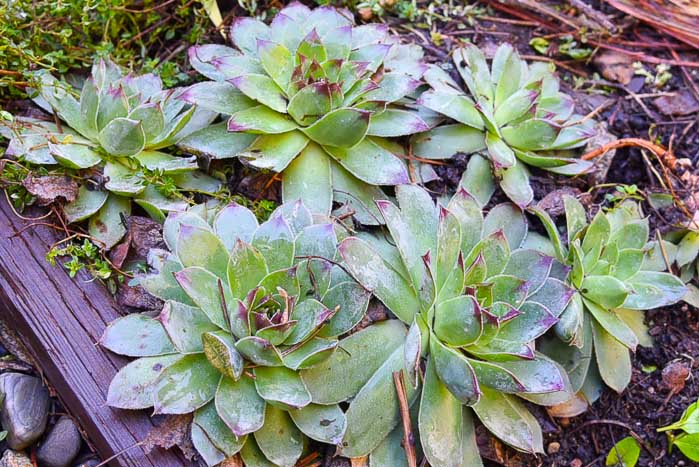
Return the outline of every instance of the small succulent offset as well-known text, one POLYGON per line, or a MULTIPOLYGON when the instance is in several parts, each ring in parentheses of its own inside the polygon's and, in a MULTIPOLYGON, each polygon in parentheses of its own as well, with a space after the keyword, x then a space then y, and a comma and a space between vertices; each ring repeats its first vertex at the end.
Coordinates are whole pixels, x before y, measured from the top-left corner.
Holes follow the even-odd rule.
POLYGON ((557 335, 564 341, 573 344, 568 349, 549 340, 544 350, 554 358, 574 364, 574 368, 569 368, 574 391, 580 390, 586 382, 599 378, 617 392, 623 391, 630 381, 632 368, 629 351, 635 351, 637 345, 652 345, 643 321, 643 311, 676 303, 685 295, 686 289, 682 281, 672 274, 665 272, 666 266, 661 250, 648 241, 649 230, 648 219, 643 217, 640 207, 635 201, 628 200, 605 212, 601 209, 589 223, 583 205, 573 196, 565 196, 564 201, 566 217, 567 247, 563 242, 553 221, 544 211, 534 207, 535 212, 542 221, 552 243, 550 247, 559 261, 572 267, 568 282, 577 292, 555 328, 557 335))
MULTIPOLYGON (((679 270, 680 277, 688 289, 688 291, 683 300, 695 307, 699 307, 699 260, 699 225, 697 220, 691 220, 684 229, 668 233, 665 237, 673 242, 662 240, 665 257, 670 265, 675 264, 679 270)), ((659 249, 658 242, 654 242, 654 249, 659 249)))
POLYGON ((239 157, 256 167, 282 173, 282 194, 284 200, 302 199, 312 212, 329 214, 334 201, 350 206, 362 223, 376 224, 379 215, 372 200, 384 197, 378 186, 409 183, 406 161, 399 158, 405 150, 386 139, 426 131, 435 115, 425 109, 419 111, 414 108, 414 100, 403 99, 417 88, 426 66, 420 62, 423 53, 417 45, 401 45, 396 38, 389 35, 387 26, 374 24, 355 27, 350 12, 329 7, 310 9, 296 1, 280 11, 269 26, 254 18, 240 18, 230 27, 234 48, 218 45, 206 45, 190 49, 190 60, 195 69, 213 81, 195 84, 181 97, 189 102, 231 116, 227 123, 215 125, 185 139, 180 145, 184 149, 218 158, 239 157))
POLYGON ((496 205, 484 219, 479 202, 461 188, 444 207, 435 204, 426 190, 412 184, 395 187, 399 208, 388 201, 377 201, 392 240, 369 236, 349 237, 340 243, 340 252, 350 273, 400 319, 371 326, 341 341, 341 347, 353 355, 351 360, 340 352, 318 367, 302 372, 302 378, 310 385, 314 402, 327 403, 351 400, 346 414, 347 428, 342 445, 343 454, 350 457, 369 455, 371 467, 405 465, 405 453, 400 449, 401 435, 399 405, 391 373, 403 370, 408 382, 405 395, 415 411, 421 447, 428 462, 435 467, 481 465, 472 420, 473 411, 489 430, 508 444, 526 452, 543 452, 541 429, 534 417, 516 396, 538 402, 550 394, 568 394, 568 379, 564 368, 535 350, 532 342, 553 326, 575 292, 564 283, 569 270, 553 258, 531 249, 522 248, 528 229, 523 212, 511 203, 496 205))
POLYGON ((183 209, 186 205, 180 197, 168 196, 180 189, 196 191, 217 191, 219 182, 197 171, 196 157, 176 157, 159 150, 173 145, 185 136, 210 124, 217 115, 213 112, 197 108, 177 98, 182 89, 163 90, 160 78, 152 74, 124 76, 118 67, 109 60, 99 60, 93 66, 91 75, 83 82, 81 90, 76 90, 68 83, 59 81, 45 71, 36 73, 38 96, 34 99, 43 109, 57 117, 56 123, 29 118, 16 117, 11 127, 0 127, 3 135, 10 139, 6 155, 20 158, 32 165, 59 165, 69 171, 84 171, 77 200, 64 206, 65 219, 70 223, 90 219, 89 228, 91 235, 109 249, 126 233, 121 217, 130 215, 132 199, 156 218, 164 219, 163 211, 183 209), (146 179, 147 175, 154 177, 168 176, 169 191, 159 190, 146 179))
POLYGON ((441 126, 413 138, 413 155, 431 159, 448 158, 457 153, 483 153, 491 162, 494 174, 500 181, 500 186, 510 199, 522 208, 533 201, 533 191, 529 184, 529 166, 567 175, 578 174, 590 167, 590 163, 573 157, 569 150, 583 145, 594 133, 594 122, 574 113, 574 103, 571 97, 559 91, 559 83, 549 64, 539 63, 528 65, 509 44, 503 44, 497 49, 489 69, 483 52, 472 44, 453 51, 453 61, 466 87, 467 92, 441 68, 433 65, 423 76, 432 89, 421 94, 418 103, 457 122, 441 126))
POLYGON ((370 294, 343 272, 337 252, 337 239, 333 223, 313 223, 312 215, 301 202, 282 205, 260 226, 251 211, 234 203, 219 209, 200 205, 184 212, 170 214, 164 225, 164 238, 172 253, 152 249, 150 259, 160 272, 139 278, 139 283, 166 303, 157 318, 146 314, 131 314, 110 324, 100 343, 122 356, 141 357, 121 369, 110 385, 107 403, 118 408, 139 409, 153 406, 157 414, 194 414, 191 435, 194 445, 209 465, 215 465, 239 452, 247 465, 292 467, 301 456, 308 438, 337 445, 345 432, 345 416, 337 404, 323 405, 314 404, 309 390, 298 371, 319 365, 338 351, 338 336, 349 331, 364 317, 370 294))

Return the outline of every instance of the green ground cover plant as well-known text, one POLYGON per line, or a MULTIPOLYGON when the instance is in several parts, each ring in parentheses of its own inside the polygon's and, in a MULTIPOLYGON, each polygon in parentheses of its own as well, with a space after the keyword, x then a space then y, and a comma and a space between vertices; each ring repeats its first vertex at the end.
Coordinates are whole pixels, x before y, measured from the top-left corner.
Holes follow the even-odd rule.
POLYGON ((301 456, 308 438, 337 445, 345 432, 345 415, 337 404, 317 405, 312 399, 313 388, 300 377, 299 372, 321 364, 339 350, 337 337, 351 330, 364 317, 370 294, 344 273, 337 250, 335 226, 330 222, 314 223, 311 214, 301 202, 282 205, 261 226, 251 211, 237 204, 210 209, 200 206, 168 217, 164 226, 165 238, 171 252, 152 252, 152 262, 160 270, 137 281, 166 304, 156 319, 146 314, 131 314, 110 324, 100 343, 116 353, 139 358, 122 369, 109 387, 108 404, 132 410, 154 406, 155 413, 172 414, 194 413, 191 436, 197 450, 210 466, 240 452, 248 466, 273 465, 292 467, 301 456))
POLYGON ((574 103, 572 98, 559 90, 559 83, 549 63, 527 64, 509 44, 499 46, 489 67, 483 52, 471 44, 452 52, 454 64, 464 84, 464 88, 439 66, 432 66, 425 74, 425 80, 432 88, 420 96, 418 103, 456 122, 443 125, 413 138, 414 155, 430 159, 450 158, 457 153, 482 153, 492 162, 493 174, 508 197, 520 207, 525 207, 533 201, 533 192, 529 182, 530 166, 565 175, 579 174, 590 168, 591 163, 574 158, 572 149, 583 146, 594 133, 594 121, 574 113, 574 103))
POLYGON ((620 393, 630 383, 632 368, 630 353, 639 345, 652 346, 643 318, 643 311, 669 305, 680 301, 687 291, 681 279, 665 271, 667 267, 661 252, 648 241, 649 232, 648 219, 644 217, 638 204, 632 200, 627 200, 607 211, 601 210, 588 222, 586 210, 576 198, 567 195, 564 199, 565 208, 567 246, 550 217, 541 210, 534 210, 544 224, 552 243, 550 247, 560 261, 572 268, 568 283, 578 291, 556 326, 556 335, 573 346, 565 348, 552 343, 548 351, 563 361, 569 357, 570 368, 575 375, 573 389, 577 391, 582 389, 588 379, 595 379, 600 375, 604 383, 620 393), (572 357, 567 354, 571 351, 578 354, 572 357))
MULTIPOLYGON (((424 189, 404 184, 396 188, 397 206, 385 200, 378 203, 392 239, 371 236, 349 237, 339 247, 350 273, 390 309, 410 330, 395 325, 395 345, 365 351, 357 360, 377 358, 373 354, 382 354, 385 363, 372 373, 339 354, 303 375, 305 381, 358 381, 351 392, 345 384, 328 384, 317 396, 319 401, 348 400, 347 429, 341 451, 349 457, 372 456, 371 465, 405 465, 405 456, 399 448, 401 429, 397 395, 393 389, 392 372, 403 371, 410 382, 406 396, 414 408, 422 451, 432 466, 480 465, 481 461, 475 441, 473 414, 500 439, 518 449, 532 453, 543 452, 541 428, 517 396, 536 402, 545 393, 569 392, 568 376, 561 366, 535 350, 531 343, 554 325, 575 292, 564 283, 568 270, 554 259, 524 246, 528 226, 523 212, 511 203, 495 205, 485 217, 477 200, 462 188, 443 206, 435 203, 424 189)), ((347 338, 348 345, 358 345, 360 332, 347 338)))
POLYGON ((427 130, 433 114, 415 107, 411 97, 418 87, 425 67, 421 62, 422 52, 418 46, 401 44, 385 25, 369 24, 356 27, 346 12, 325 6, 311 10, 296 2, 279 11, 269 26, 254 18, 238 18, 231 28, 233 46, 207 45, 190 48, 190 60, 195 69, 211 80, 193 85, 182 97, 189 102, 231 117, 225 122, 212 126, 181 141, 179 145, 187 150, 217 158, 240 157, 254 167, 282 173, 282 195, 285 200, 302 199, 313 212, 330 214, 333 201, 347 204, 363 224, 374 224, 379 216, 372 201, 382 198, 381 185, 394 185, 409 182, 406 162, 399 157, 404 151, 388 139, 427 130))
POLYGON ((30 81, 32 72, 41 69, 62 75, 77 69, 89 69, 97 56, 104 57, 111 56, 119 65, 157 72, 168 88, 182 83, 188 79, 176 60, 185 53, 184 49, 171 55, 157 56, 166 44, 176 36, 187 43, 193 44, 202 39, 210 25, 198 2, 177 0, 164 16, 162 6, 152 0, 146 0, 136 7, 131 0, 89 0, 77 2, 46 0, 10 0, 0 5, 0 106, 8 99, 26 97, 25 88, 30 81))
POLYGON ((183 192, 197 191, 214 194, 220 187, 220 182, 199 172, 196 157, 177 157, 163 151, 191 133, 207 126, 217 117, 216 113, 189 105, 179 97, 183 89, 164 90, 161 79, 154 74, 124 75, 117 65, 108 60, 99 60, 93 66, 91 75, 83 82, 79 90, 44 71, 35 74, 38 95, 33 99, 40 107, 57 118, 56 123, 27 117, 16 117, 0 126, 0 131, 9 141, 6 153, 34 167, 58 166, 80 182, 78 195, 62 208, 68 223, 89 220, 89 234, 108 250, 118 242, 126 232, 121 217, 130 215, 132 199, 156 219, 164 219, 164 212, 184 209, 188 204, 183 192))

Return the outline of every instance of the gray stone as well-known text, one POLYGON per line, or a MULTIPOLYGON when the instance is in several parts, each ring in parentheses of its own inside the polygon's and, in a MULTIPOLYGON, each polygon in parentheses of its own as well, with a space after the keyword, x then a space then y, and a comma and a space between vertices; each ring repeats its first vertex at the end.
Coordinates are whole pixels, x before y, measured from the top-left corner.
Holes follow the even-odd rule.
POLYGON ((19 373, 5 373, 0 376, 0 396, 2 400, 0 420, 4 429, 8 432, 6 441, 10 448, 16 450, 22 450, 33 444, 43 433, 46 427, 50 402, 48 392, 39 378, 19 373))
POLYGON ((79 431, 72 419, 66 416, 62 416, 50 430, 37 451, 37 460, 42 467, 68 467, 76 457, 80 450, 82 439, 79 431))
POLYGON ((0 460, 0 467, 33 467, 32 461, 24 454, 20 452, 16 452, 11 450, 6 450, 0 460))

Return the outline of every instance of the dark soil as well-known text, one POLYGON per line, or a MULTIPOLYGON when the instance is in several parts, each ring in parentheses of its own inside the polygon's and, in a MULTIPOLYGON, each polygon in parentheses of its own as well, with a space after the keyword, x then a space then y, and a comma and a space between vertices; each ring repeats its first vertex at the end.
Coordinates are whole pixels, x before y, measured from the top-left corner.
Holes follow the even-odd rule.
POLYGON ((628 388, 620 395, 607 388, 599 401, 586 413, 572 419, 541 419, 545 431, 545 447, 551 448, 551 443, 560 443, 560 450, 542 460, 543 465, 558 466, 569 466, 576 459, 582 460, 582 466, 603 465, 608 452, 616 442, 627 436, 637 435, 645 442, 638 466, 661 466, 694 465, 675 449, 671 454, 667 453, 667 437, 662 433, 657 433, 656 428, 667 425, 677 420, 688 405, 696 401, 699 396, 699 382, 690 375, 684 388, 674 395, 664 382, 663 371, 669 365, 681 365, 695 372, 699 365, 699 311, 684 304, 647 312, 647 321, 656 344, 651 348, 639 348, 635 356, 632 380, 628 388))

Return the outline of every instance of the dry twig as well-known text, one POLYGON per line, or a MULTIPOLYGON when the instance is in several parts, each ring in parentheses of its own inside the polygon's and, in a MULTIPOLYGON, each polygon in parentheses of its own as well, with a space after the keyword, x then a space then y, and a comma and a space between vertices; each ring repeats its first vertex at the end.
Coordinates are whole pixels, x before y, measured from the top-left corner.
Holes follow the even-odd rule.
POLYGON ((404 375, 402 370, 398 372, 393 372, 393 378, 399 401, 401 417, 404 432, 403 445, 408 462, 409 467, 417 467, 417 462, 413 436, 409 411, 409 406, 406 393, 404 375))

